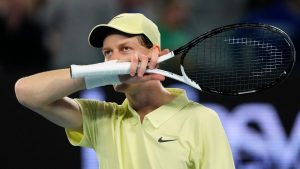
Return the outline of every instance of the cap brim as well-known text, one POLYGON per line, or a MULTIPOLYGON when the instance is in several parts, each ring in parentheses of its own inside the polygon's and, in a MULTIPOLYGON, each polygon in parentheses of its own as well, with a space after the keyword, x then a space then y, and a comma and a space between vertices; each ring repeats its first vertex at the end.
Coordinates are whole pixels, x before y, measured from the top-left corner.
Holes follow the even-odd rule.
POLYGON ((100 24, 102 25, 98 25, 93 28, 89 35, 89 36, 88 40, 90 45, 94 47, 101 48, 103 45, 103 41, 104 39, 107 35, 112 29, 116 29, 114 28, 113 28, 104 24, 100 24))
POLYGON ((116 30, 124 33, 131 34, 141 34, 143 33, 135 30, 133 30, 129 31, 121 28, 116 28, 116 27, 105 24, 102 24, 95 26, 90 33, 89 36, 88 40, 90 45, 94 47, 101 48, 103 46, 103 42, 106 37, 112 30, 116 30))

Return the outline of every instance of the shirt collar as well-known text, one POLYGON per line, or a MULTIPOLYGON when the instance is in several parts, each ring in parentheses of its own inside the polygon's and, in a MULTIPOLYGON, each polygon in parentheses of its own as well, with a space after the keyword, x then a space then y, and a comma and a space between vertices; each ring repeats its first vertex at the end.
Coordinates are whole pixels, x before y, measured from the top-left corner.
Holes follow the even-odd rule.
MULTIPOLYGON (((148 114, 145 116, 145 120, 147 118, 155 128, 157 128, 166 121, 179 111, 186 105, 187 105, 189 101, 188 99, 185 91, 181 89, 169 88, 167 88, 168 91, 177 96, 173 100, 166 104, 161 106, 148 114)), ((138 115, 134 109, 130 107, 130 106, 127 99, 126 98, 122 105, 126 105, 132 117, 132 114, 135 119, 138 115)))

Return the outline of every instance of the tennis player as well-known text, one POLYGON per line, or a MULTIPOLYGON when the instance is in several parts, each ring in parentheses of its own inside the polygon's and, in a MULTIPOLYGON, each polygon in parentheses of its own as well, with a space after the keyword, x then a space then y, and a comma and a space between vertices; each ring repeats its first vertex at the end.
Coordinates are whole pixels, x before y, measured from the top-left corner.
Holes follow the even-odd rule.
POLYGON ((141 13, 124 13, 115 17, 107 24, 101 24, 94 27, 91 31, 89 37, 89 43, 93 46, 102 50, 106 61, 98 66, 112 62, 131 61, 131 75, 121 77, 116 76, 74 79, 70 78, 70 68, 49 71, 43 72, 19 79, 15 85, 15 90, 18 101, 23 105, 38 113, 52 122, 66 129, 67 137, 72 145, 77 146, 90 147, 96 151, 99 162, 99 168, 104 169, 235 169, 231 150, 225 133, 217 113, 201 104, 188 100, 184 89, 164 88, 161 82, 165 77, 155 74, 143 74, 146 68, 152 69, 157 67, 157 58, 168 51, 160 51, 160 34, 156 25, 141 13), (126 98, 122 104, 85 99, 67 97, 72 93, 89 88, 113 84, 115 91, 124 93, 126 98))

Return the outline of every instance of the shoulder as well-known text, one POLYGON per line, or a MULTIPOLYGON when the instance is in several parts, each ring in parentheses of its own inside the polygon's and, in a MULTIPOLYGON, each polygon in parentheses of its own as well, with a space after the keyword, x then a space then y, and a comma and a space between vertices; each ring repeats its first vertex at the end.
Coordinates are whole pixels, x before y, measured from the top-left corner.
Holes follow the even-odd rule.
POLYGON ((217 112, 216 112, 210 108, 201 104, 196 102, 190 101, 184 108, 185 111, 188 111, 187 115, 192 116, 194 118, 208 119, 213 118, 218 118, 218 116, 217 112))
POLYGON ((83 114, 87 114, 89 116, 105 116, 107 117, 122 113, 122 111, 123 113, 125 108, 121 105, 116 104, 118 103, 113 102, 109 102, 92 99, 74 99, 78 104, 83 114))
POLYGON ((188 126, 193 126, 196 128, 202 128, 202 129, 214 127, 222 125, 218 114, 217 113, 217 112, 210 108, 201 104, 194 102, 189 102, 183 109, 182 113, 183 119, 188 122, 187 125, 188 126))
POLYGON ((92 99, 74 99, 74 101, 75 101, 83 108, 88 108, 92 109, 93 108, 100 109, 98 108, 102 109, 109 108, 109 107, 113 108, 117 108, 118 105, 116 103, 112 102, 108 102, 92 99))

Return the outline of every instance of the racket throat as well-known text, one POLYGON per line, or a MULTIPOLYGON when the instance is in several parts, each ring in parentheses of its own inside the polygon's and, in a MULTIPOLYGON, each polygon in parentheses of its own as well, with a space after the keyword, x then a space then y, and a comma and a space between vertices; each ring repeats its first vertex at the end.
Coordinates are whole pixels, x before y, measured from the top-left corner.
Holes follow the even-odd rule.
POLYGON ((180 69, 183 76, 180 76, 184 79, 183 80, 182 82, 187 84, 201 91, 202 91, 201 87, 194 81, 189 78, 186 74, 184 70, 184 68, 181 64, 180 67, 180 69))

